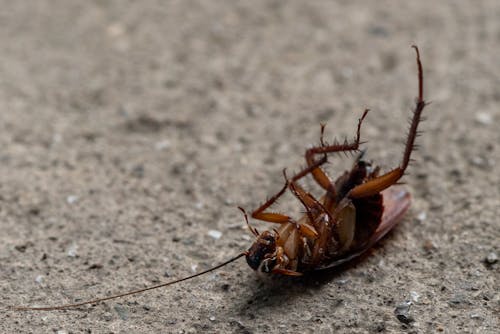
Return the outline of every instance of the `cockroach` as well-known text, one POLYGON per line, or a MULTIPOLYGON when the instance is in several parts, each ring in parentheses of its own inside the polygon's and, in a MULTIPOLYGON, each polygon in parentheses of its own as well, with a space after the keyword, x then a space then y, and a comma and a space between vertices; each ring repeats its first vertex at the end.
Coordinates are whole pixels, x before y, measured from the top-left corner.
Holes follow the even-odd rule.
POLYGON ((411 155, 415 148, 415 141, 419 133, 418 126, 426 103, 423 98, 423 73, 418 46, 411 46, 415 49, 418 71, 418 95, 413 113, 402 159, 400 165, 381 175, 380 169, 369 162, 362 159, 363 153, 359 154, 350 171, 346 171, 333 182, 322 167, 327 161, 328 154, 343 152, 360 152, 360 139, 361 125, 369 110, 365 110, 358 122, 355 140, 351 142, 328 144, 323 140, 325 126, 321 125, 320 145, 307 149, 305 155, 307 167, 289 178, 283 169, 285 183, 280 190, 250 214, 252 218, 278 225, 276 229, 260 233, 250 225, 246 211, 241 208, 247 225, 256 238, 249 249, 230 259, 207 270, 176 280, 141 289, 102 298, 66 305, 43 307, 16 307, 15 310, 58 310, 78 307, 136 294, 189 280, 216 270, 244 256, 249 266, 259 273, 298 276, 308 272, 335 267, 356 258, 369 249, 392 229, 401 219, 410 206, 410 193, 396 185, 404 174, 411 160, 411 155), (305 210, 304 215, 297 220, 288 215, 267 210, 288 190, 297 198, 305 210), (298 181, 309 174, 325 192, 321 198, 317 199, 299 185, 298 181))

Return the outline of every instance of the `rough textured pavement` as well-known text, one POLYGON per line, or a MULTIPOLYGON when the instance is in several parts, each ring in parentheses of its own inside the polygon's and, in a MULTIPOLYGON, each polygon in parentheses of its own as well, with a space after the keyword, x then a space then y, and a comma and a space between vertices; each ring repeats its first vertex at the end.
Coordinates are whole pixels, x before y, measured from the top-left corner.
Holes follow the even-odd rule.
MULTIPOLYGON (((330 1, 312 2, 298 1, 1 1, 0 26, 0 333, 373 333, 500 333, 499 257, 500 249, 500 108, 500 5, 498 1, 330 1), (213 274, 162 290, 70 311, 16 313, 5 308, 11 305, 39 305, 65 303, 147 286, 193 273, 218 263, 250 246, 251 239, 237 206, 251 210, 282 185, 281 169, 298 170, 303 164, 303 149, 319 140, 319 122, 327 122, 327 138, 353 136, 357 118, 365 107, 372 108, 362 131, 368 157, 387 169, 399 162, 404 136, 417 88, 413 42, 420 46, 424 65, 426 98, 430 101, 413 165, 405 181, 415 200, 404 221, 365 258, 339 271, 292 280, 261 281, 242 260, 213 274)), ((339 175, 351 162, 351 158, 335 157, 327 167, 331 176, 339 175)), ((282 200, 278 209, 299 214, 300 206, 290 195, 282 200)), ((271 225, 254 223, 261 230, 271 225)), ((319 192, 309 181, 309 190, 319 192)))

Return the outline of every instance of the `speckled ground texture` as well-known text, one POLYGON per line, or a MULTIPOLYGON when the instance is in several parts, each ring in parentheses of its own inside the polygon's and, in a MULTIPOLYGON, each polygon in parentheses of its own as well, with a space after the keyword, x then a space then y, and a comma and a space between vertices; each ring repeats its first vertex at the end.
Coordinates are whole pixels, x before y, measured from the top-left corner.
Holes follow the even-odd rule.
MULTIPOLYGON (((500 332, 499 257, 500 249, 500 130, 500 5, 498 1, 339 1, 335 2, 277 1, 2 1, 0 15, 0 333, 496 333, 500 332), (412 207, 400 225, 365 257, 341 270, 296 279, 260 280, 243 259, 217 272, 170 288, 70 311, 18 312, 6 309, 12 305, 51 305, 108 295, 181 277, 217 264, 250 246, 252 240, 237 205, 251 210, 282 186, 282 167, 295 172, 303 165, 304 148, 319 141, 319 123, 327 122, 326 138, 352 138, 357 120, 364 108, 371 108, 362 133, 368 157, 387 170, 399 162, 408 119, 417 93, 416 66, 412 43, 419 44, 424 66, 426 99, 433 102, 425 111, 424 132, 405 183, 413 197, 412 207)), ((352 157, 331 157, 328 174, 336 176, 351 163, 352 157)), ((278 210, 300 214, 300 204, 290 194, 281 201, 278 210)), ((317 195, 322 192, 308 180, 305 185, 317 195)), ((259 230, 273 226, 255 222, 259 230)))

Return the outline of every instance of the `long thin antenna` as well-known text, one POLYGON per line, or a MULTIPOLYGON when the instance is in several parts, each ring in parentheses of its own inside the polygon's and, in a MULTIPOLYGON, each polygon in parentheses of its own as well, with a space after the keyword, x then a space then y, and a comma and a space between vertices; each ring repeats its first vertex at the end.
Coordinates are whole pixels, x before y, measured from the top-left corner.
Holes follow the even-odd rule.
POLYGON ((248 253, 244 252, 222 263, 204 271, 173 281, 156 285, 149 287, 111 296, 87 301, 78 303, 62 305, 58 306, 38 307, 12 307, 13 310, 22 311, 42 311, 61 310, 79 307, 84 305, 91 304, 95 304, 100 303, 104 301, 115 299, 127 296, 141 293, 147 291, 164 287, 171 285, 194 278, 200 276, 218 269, 234 261, 247 254, 248 253))

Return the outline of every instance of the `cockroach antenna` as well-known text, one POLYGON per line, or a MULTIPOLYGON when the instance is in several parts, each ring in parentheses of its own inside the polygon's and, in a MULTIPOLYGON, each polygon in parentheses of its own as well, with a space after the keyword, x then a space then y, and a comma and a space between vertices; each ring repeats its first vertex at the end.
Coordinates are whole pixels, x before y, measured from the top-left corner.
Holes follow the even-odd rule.
POLYGON ((12 307, 13 310, 20 311, 43 311, 62 310, 76 308, 85 305, 93 304, 97 304, 106 301, 123 297, 142 293, 147 291, 165 287, 171 285, 192 279, 198 277, 216 270, 229 264, 246 255, 248 253, 244 252, 220 264, 198 273, 169 282, 163 283, 145 288, 131 291, 107 297, 95 299, 77 303, 54 306, 28 307, 12 307))

